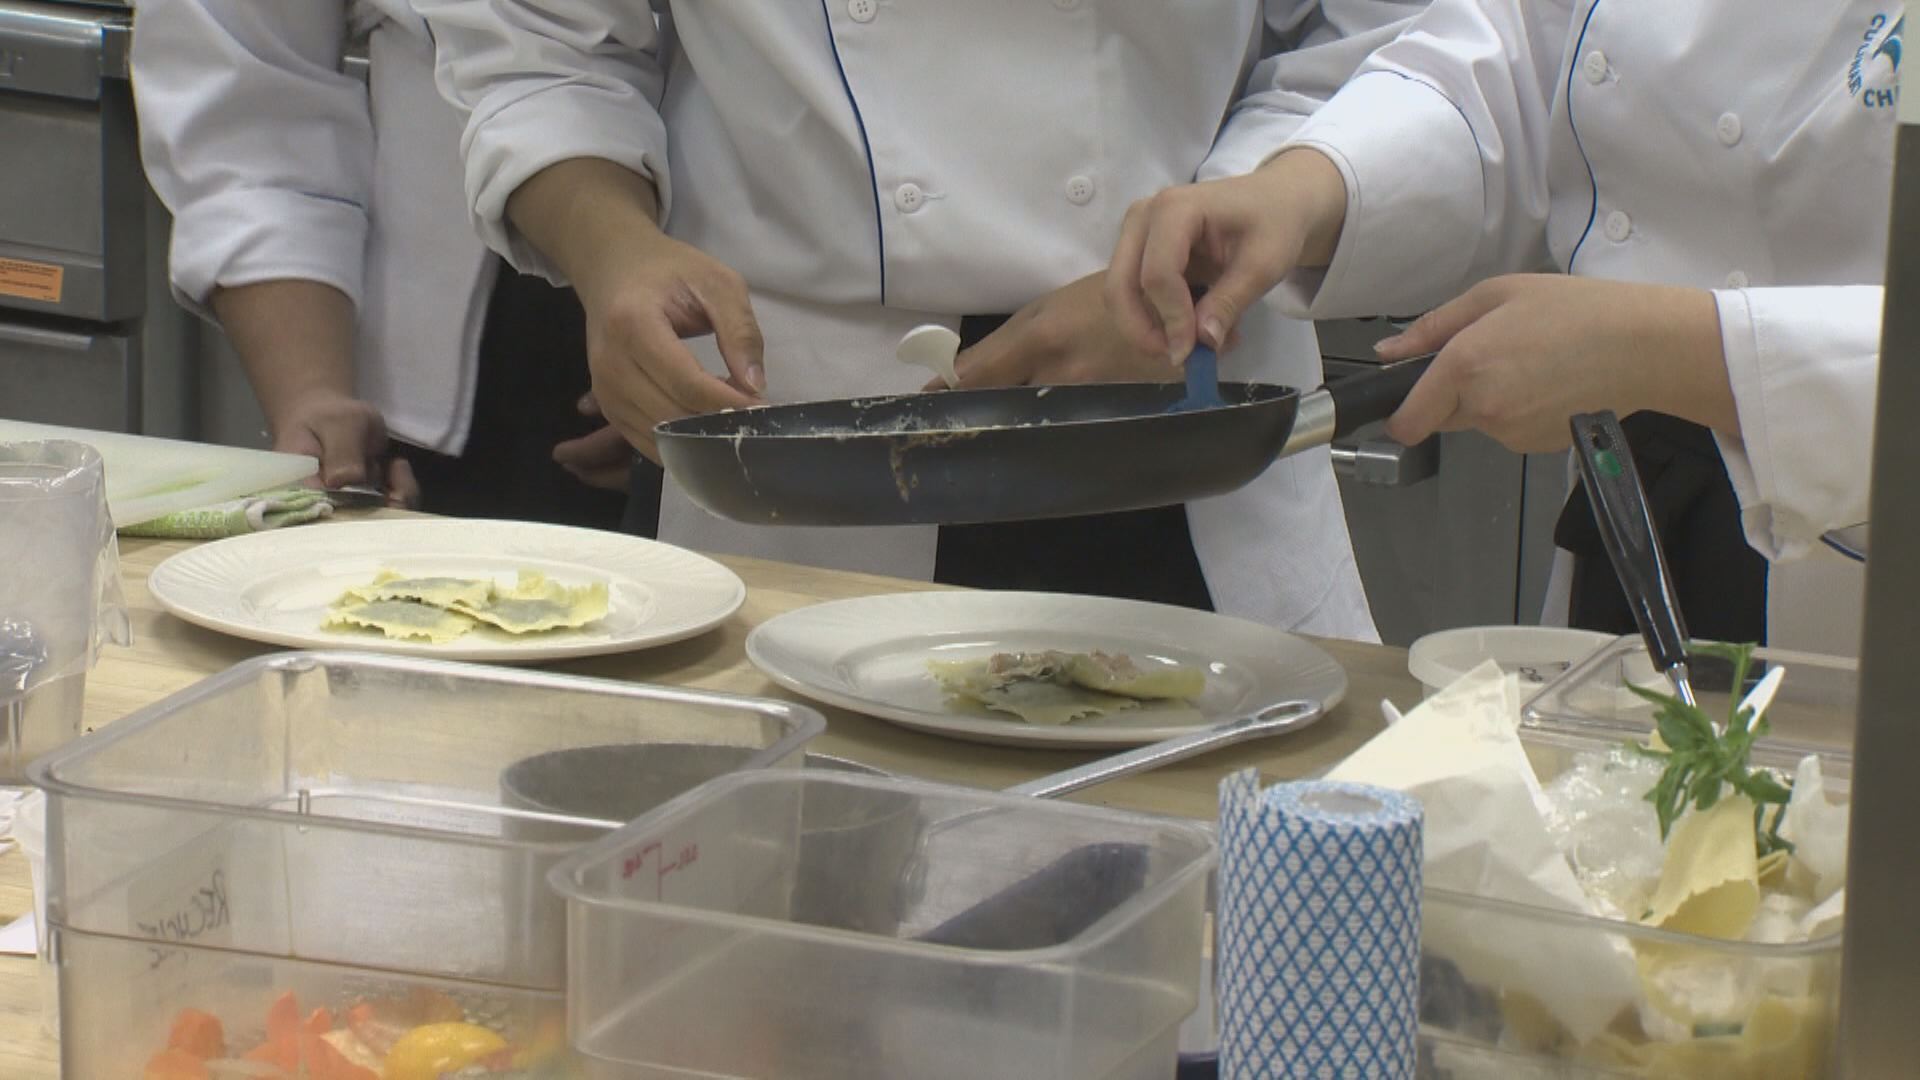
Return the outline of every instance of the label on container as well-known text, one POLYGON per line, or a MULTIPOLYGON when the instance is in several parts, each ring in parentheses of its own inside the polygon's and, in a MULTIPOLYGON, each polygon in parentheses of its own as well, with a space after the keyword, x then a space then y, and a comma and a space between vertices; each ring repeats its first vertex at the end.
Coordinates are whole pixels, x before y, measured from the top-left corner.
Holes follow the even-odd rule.
MULTIPOLYGON (((231 945, 233 916, 230 904, 225 830, 217 830, 183 846, 154 863, 154 869, 129 885, 127 893, 130 931, 134 936, 193 945, 231 945)), ((158 969, 183 957, 180 951, 156 946, 150 950, 150 971, 158 969)))
POLYGON ((14 259, 0 258, 0 295, 55 304, 60 302, 63 290, 64 268, 58 265, 14 259))

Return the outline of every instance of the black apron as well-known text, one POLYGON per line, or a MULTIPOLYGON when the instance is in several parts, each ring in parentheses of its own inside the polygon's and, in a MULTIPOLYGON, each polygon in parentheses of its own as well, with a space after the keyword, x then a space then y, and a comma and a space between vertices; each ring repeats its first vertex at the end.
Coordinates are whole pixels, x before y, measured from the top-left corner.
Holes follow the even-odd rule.
MULTIPOLYGON (((977 588, 1066 592, 1160 602, 1211 611, 1214 607, 1191 537, 1184 504, 1146 510, 1045 520, 940 527, 934 578, 939 583, 977 588)), ((1005 322, 1007 316, 975 316, 961 320, 961 348, 971 347, 1005 322)))
MULTIPOLYGON (((1696 639, 1765 643, 1767 562, 1745 542, 1737 498, 1710 430, 1702 426, 1662 414, 1643 412, 1625 418, 1621 423, 1641 478, 1689 634, 1696 639)), ((1568 624, 1615 634, 1637 634, 1638 629, 1600 537, 1585 487, 1576 482, 1555 528, 1555 544, 1575 556, 1568 624)))
MULTIPOLYGON (((502 265, 489 298, 478 355, 477 384, 468 441, 458 457, 412 447, 401 448, 422 487, 421 509, 449 516, 498 518, 615 529, 634 516, 628 504, 645 499, 587 486, 551 459, 555 444, 590 433, 604 422, 579 415, 575 403, 590 386, 583 312, 574 293, 502 265)), ((659 468, 643 461, 630 474, 633 492, 652 491, 653 520, 637 520, 639 533, 651 536, 657 529, 659 468)))

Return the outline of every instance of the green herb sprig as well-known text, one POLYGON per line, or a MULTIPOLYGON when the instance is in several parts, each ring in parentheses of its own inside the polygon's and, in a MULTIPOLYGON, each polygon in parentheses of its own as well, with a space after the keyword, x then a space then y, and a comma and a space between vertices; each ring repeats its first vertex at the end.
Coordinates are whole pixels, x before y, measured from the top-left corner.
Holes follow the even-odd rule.
POLYGON ((1656 808, 1663 842, 1688 805, 1705 812, 1717 803, 1726 787, 1754 801, 1756 855, 1763 857, 1777 850, 1792 851, 1794 846, 1778 834, 1792 789, 1765 770, 1755 771, 1747 766, 1753 742, 1768 731, 1767 719, 1738 704, 1755 646, 1702 643, 1689 646, 1689 653, 1727 660, 1733 664, 1732 705, 1724 733, 1717 733, 1708 714, 1697 705, 1690 705, 1676 697, 1629 684, 1630 691, 1657 706, 1655 721, 1666 750, 1637 747, 1643 754, 1666 761, 1661 777, 1645 797, 1656 808))

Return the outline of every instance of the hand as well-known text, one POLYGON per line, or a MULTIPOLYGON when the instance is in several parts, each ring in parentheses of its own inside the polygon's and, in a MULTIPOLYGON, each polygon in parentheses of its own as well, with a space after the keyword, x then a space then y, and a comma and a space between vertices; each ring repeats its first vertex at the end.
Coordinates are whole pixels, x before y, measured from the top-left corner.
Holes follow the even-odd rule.
POLYGON ((1543 274, 1491 278, 1418 320, 1409 329, 1375 346, 1383 359, 1397 360, 1437 350, 1435 362, 1387 424, 1387 433, 1402 444, 1415 444, 1436 431, 1481 430, 1517 453, 1556 451, 1570 446, 1569 418, 1577 413, 1609 409, 1621 416, 1651 408, 1738 434, 1738 422, 1724 364, 1716 303, 1705 290, 1543 274))
POLYGON ((389 506, 407 508, 418 505, 420 490, 409 463, 398 457, 387 459, 389 436, 382 416, 372 404, 337 392, 313 392, 293 402, 282 416, 269 417, 275 451, 313 456, 320 460, 319 482, 325 487, 384 482, 389 506), (386 462, 384 477, 380 469, 383 458, 386 462))
POLYGON ((1325 265, 1330 259, 1345 217, 1346 187, 1337 167, 1317 150, 1297 149, 1279 155, 1259 169, 1243 176, 1172 188, 1132 205, 1125 218, 1106 281, 1107 304, 1128 339, 1139 349, 1165 355, 1172 364, 1181 364, 1198 340, 1221 352, 1229 346, 1231 333, 1244 313, 1298 266, 1325 265), (1193 286, 1207 287, 1196 302, 1193 286))
MULTIPOLYGON (((1170 381, 1178 376, 1161 353, 1139 350, 1124 336, 1108 313, 1102 292, 1106 276, 1103 271, 1081 279, 1029 303, 995 331, 956 357, 955 365, 961 387, 1048 385, 1094 382, 1170 381)), ((927 384, 928 391, 946 388, 938 377, 927 384)))
POLYGON ((575 281, 587 318, 587 346, 594 394, 611 425, 643 454, 658 461, 652 430, 659 421, 758 404, 765 385, 762 336, 752 313, 744 280, 734 271, 690 246, 660 234, 653 243, 635 247, 627 257, 594 278, 575 281), (723 381, 706 371, 681 339, 714 332, 730 376, 723 381))
MULTIPOLYGON (((558 443, 553 450, 552 459, 589 486, 624 493, 628 487, 634 449, 615 427, 607 424, 584 436, 558 443)), ((577 407, 583 416, 601 417, 597 401, 591 392, 579 399, 577 407)))
POLYGON ((737 272, 695 248, 666 236, 656 224, 657 199, 651 181, 609 161, 578 157, 549 166, 522 184, 509 199, 508 218, 570 277, 585 309, 594 396, 613 427, 646 456, 659 460, 651 429, 663 419, 756 405, 765 388, 762 336, 750 307, 746 284, 737 272), (730 376, 723 380, 705 371, 681 338, 713 333, 730 376))

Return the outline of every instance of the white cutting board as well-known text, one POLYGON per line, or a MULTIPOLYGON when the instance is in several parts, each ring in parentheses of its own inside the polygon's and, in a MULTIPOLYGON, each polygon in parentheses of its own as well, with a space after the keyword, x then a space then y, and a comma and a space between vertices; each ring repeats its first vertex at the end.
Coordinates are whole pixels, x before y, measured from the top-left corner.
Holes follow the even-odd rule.
POLYGON ((319 462, 314 457, 0 419, 0 442, 62 439, 89 444, 104 460, 108 505, 116 528, 137 524, 169 514, 287 485, 316 474, 319 462))

